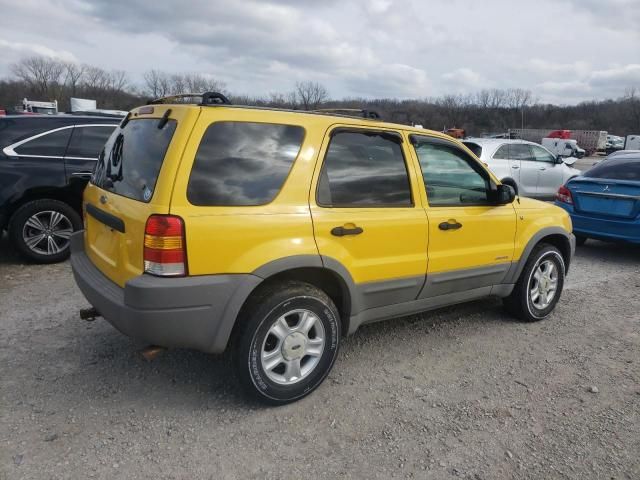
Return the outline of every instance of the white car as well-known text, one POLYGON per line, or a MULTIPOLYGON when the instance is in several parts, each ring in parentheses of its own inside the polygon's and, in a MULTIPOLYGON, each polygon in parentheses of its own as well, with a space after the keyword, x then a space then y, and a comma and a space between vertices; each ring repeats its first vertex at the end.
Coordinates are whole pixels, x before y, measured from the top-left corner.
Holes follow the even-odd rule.
POLYGON ((462 142, 484 163, 488 166, 503 183, 510 185, 515 189, 517 194, 528 197, 544 199, 552 199, 560 186, 564 185, 570 178, 580 175, 581 171, 572 167, 577 159, 573 157, 563 157, 554 155, 541 145, 531 142, 519 140, 478 138, 468 138, 462 142))

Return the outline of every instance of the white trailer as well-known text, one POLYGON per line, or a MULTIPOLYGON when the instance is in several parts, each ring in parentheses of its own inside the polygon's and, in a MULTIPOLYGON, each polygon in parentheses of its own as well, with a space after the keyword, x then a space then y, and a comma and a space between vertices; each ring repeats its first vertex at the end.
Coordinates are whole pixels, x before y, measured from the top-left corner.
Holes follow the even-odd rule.
MULTIPOLYGON (((46 114, 50 114, 54 115, 58 114, 58 104, 56 99, 52 102, 32 101, 24 97, 22 104, 22 111, 31 113, 46 114)), ((19 108, 16 109, 19 110, 19 108)))
MULTIPOLYGON (((571 130, 568 137, 577 141, 578 145, 586 151, 589 156, 600 150, 604 151, 606 149, 607 135, 607 131, 583 130, 571 130)), ((513 139, 521 139, 542 144, 542 138, 548 138, 554 132, 561 131, 557 129, 516 129, 509 129, 509 137, 513 139)))

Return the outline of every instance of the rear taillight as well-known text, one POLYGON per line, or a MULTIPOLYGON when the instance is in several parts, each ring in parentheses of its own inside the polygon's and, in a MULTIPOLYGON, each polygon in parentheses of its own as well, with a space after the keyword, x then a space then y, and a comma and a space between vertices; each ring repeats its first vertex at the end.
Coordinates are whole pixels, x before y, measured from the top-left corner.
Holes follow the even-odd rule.
POLYGON ((161 276, 183 276, 187 274, 187 267, 186 244, 183 220, 179 217, 168 215, 152 215, 147 220, 145 229, 144 246, 144 268, 146 273, 161 276))
POLYGON ((555 196, 556 200, 560 201, 561 202, 569 204, 573 204, 572 194, 571 193, 569 189, 564 186, 561 186, 555 196))

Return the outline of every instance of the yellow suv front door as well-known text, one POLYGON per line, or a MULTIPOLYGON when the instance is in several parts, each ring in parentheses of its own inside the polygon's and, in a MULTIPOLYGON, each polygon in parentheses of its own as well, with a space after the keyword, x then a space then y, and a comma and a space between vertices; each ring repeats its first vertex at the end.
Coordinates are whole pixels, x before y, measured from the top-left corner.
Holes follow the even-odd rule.
POLYGON ((460 292, 467 292, 477 289, 485 289, 487 294, 492 285, 500 284, 508 271, 513 257, 516 226, 516 213, 512 204, 498 205, 494 202, 491 191, 495 190, 496 182, 480 162, 459 145, 443 138, 413 134, 408 137, 424 181, 429 229, 428 265, 427 280, 421 297, 429 297, 460 292))
POLYGON ((424 285, 427 262, 428 223, 417 186, 419 181, 411 164, 403 137, 398 131, 335 126, 325 136, 310 194, 310 202, 316 242, 325 265, 349 274, 359 298, 353 300, 354 313, 375 307, 414 300, 424 285))

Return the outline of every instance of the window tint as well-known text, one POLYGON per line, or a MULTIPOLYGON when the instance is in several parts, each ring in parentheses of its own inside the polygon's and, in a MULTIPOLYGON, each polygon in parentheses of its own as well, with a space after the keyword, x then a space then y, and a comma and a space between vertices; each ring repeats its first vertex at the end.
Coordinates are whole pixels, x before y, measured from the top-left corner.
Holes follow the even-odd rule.
POLYGON ((71 134, 71 128, 67 128, 65 129, 46 134, 42 136, 29 141, 15 148, 14 151, 19 155, 28 155, 49 156, 62 157, 65 153, 66 148, 71 134))
POLYGON ((517 144, 512 144, 508 145, 509 149, 510 159, 517 160, 530 161, 534 160, 529 144, 519 144, 515 143, 517 144))
POLYGON ((395 138, 390 134, 374 132, 339 132, 332 136, 324 161, 318 186, 317 199, 319 205, 328 206, 362 207, 373 206, 412 206, 410 185, 399 137, 395 138))
POLYGON ((505 144, 500 147, 496 152, 493 157, 495 159, 500 159, 523 160, 529 161, 534 159, 528 144, 511 143, 513 144, 505 144))
POLYGON ((477 163, 463 151, 456 147, 447 143, 414 137, 414 143, 424 179, 429 205, 434 206, 450 206, 476 204, 488 204, 490 185, 488 175, 477 163))
POLYGON ((159 119, 137 119, 128 121, 124 128, 117 128, 108 140, 99 156, 92 182, 101 188, 132 199, 148 202, 152 197, 155 186, 165 155, 174 133, 177 125, 175 120, 169 120, 162 129, 158 128, 159 119))
POLYGON ((530 146, 533 153, 534 159, 537 161, 555 163, 555 159, 553 155, 552 155, 546 150, 544 148, 533 145, 530 146))
POLYGON ((623 159, 619 157, 612 159, 603 161, 588 171, 584 174, 584 177, 623 180, 640 181, 640 158, 623 159))
POLYGON ((97 159, 99 154, 115 128, 115 127, 106 125, 104 126, 78 127, 74 128, 67 150, 66 155, 74 157, 94 158, 97 159))
POLYGON ((493 156, 494 159, 509 159, 509 144, 505 144, 505 145, 500 146, 493 156))
POLYGON ((204 135, 196 155, 187 190, 187 198, 193 205, 208 206, 245 206, 266 204, 272 201, 280 191, 299 152, 305 133, 304 128, 297 126, 242 122, 218 122, 210 125, 204 135))

